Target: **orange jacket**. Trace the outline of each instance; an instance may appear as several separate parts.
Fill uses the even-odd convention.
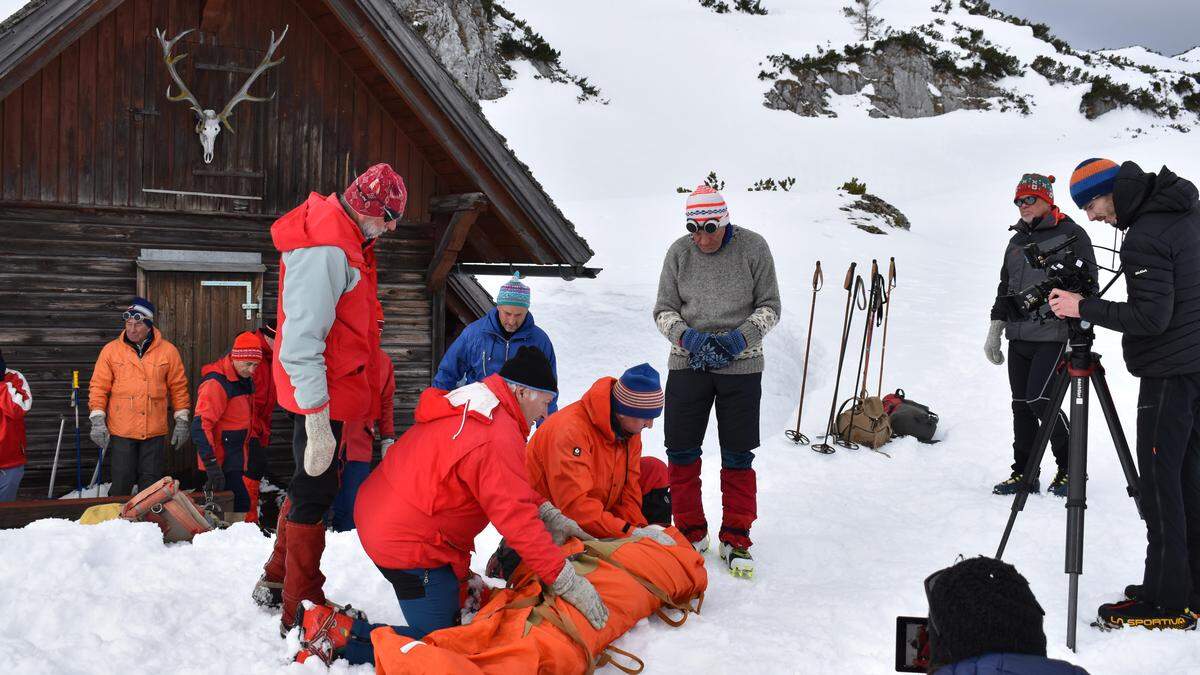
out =
[[[186,374],[178,350],[159,331],[153,330],[153,338],[144,355],[140,359],[132,346],[125,341],[123,334],[103,347],[97,360],[89,383],[89,410],[106,412],[108,430],[112,435],[135,440],[141,440],[166,435],[168,431],[168,406],[175,411],[188,411],[191,405]]]
[[[614,432],[611,399],[615,378],[604,377],[594,383],[581,399],[545,419],[527,446],[526,471],[533,488],[592,535],[601,538],[623,537],[631,528],[647,525],[641,507],[640,471],[641,439],[639,435],[620,441]]]
[[[245,470],[247,463],[246,448],[255,419],[253,378],[241,378],[234,367],[231,355],[227,354],[220,359],[203,367],[201,383],[198,388],[196,407],[192,422],[192,438],[197,450],[197,464],[199,469],[204,470],[204,459],[215,456],[217,465],[227,470]]]

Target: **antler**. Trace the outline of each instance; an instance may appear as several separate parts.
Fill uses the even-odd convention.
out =
[[[285,29],[277,40],[274,31],[271,31],[271,37],[269,46],[261,62],[250,75],[241,88],[225,106],[217,118],[232,134],[234,131],[228,120],[235,106],[242,101],[263,102],[270,100],[275,96],[275,92],[265,97],[257,97],[250,95],[248,91],[257,78],[267,70],[283,62],[284,57],[274,61],[270,60],[276,50],[286,36],[289,26],[285,25]]]
[[[166,91],[166,98],[171,102],[185,101],[189,102],[191,108],[198,116],[203,117],[203,108],[187,87],[175,69],[175,64],[187,56],[187,53],[173,56],[171,52],[175,44],[185,36],[194,31],[194,29],[185,30],[171,40],[166,40],[164,30],[155,28],[155,33],[162,45],[164,62],[171,78],[181,91],[178,95],[172,95],[170,85]]]

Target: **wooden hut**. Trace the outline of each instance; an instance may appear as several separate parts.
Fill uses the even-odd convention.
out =
[[[411,194],[400,228],[378,244],[380,293],[387,321],[382,343],[396,364],[396,424],[409,425],[417,395],[428,383],[448,340],[491,306],[491,299],[467,273],[520,269],[533,275],[594,276],[597,271],[583,266],[594,253],[388,0],[34,0],[0,25],[0,344],[10,365],[27,375],[36,401],[28,419],[28,459],[21,498],[46,497],[60,416],[67,416],[56,496],[75,486],[73,417],[69,404],[71,371],[79,370],[85,404],[88,378],[100,347],[120,333],[120,313],[135,293],[158,304],[160,331],[181,350],[194,394],[200,366],[226,352],[234,335],[275,315],[278,256],[270,244],[269,225],[312,192],[339,192],[361,169],[387,161],[405,178]],[[282,479],[291,476],[290,421],[277,412],[270,470]],[[192,449],[170,454],[168,471],[179,478],[195,466]],[[84,473],[90,475],[99,451],[86,438],[86,406],[81,412]],[[205,157],[203,113],[226,120]],[[240,99],[238,91],[269,100]]]

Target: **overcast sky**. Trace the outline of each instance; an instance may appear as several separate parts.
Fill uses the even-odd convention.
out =
[[[1077,48],[1091,50],[1123,47],[1138,44],[1167,55],[1174,55],[1200,44],[1200,0],[990,0],[990,4],[999,10],[1051,26],[1051,32]]]

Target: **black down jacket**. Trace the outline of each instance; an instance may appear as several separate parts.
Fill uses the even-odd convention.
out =
[[[1113,196],[1119,228],[1128,230],[1120,252],[1128,293],[1127,302],[1113,302],[1089,298],[1080,303],[1081,318],[1103,327],[1123,333],[1123,351],[1128,370],[1137,377],[1168,377],[1173,375],[1200,372],[1200,210],[1196,186],[1164,167],[1157,174],[1144,172],[1134,162],[1124,162],[1117,175]]]

